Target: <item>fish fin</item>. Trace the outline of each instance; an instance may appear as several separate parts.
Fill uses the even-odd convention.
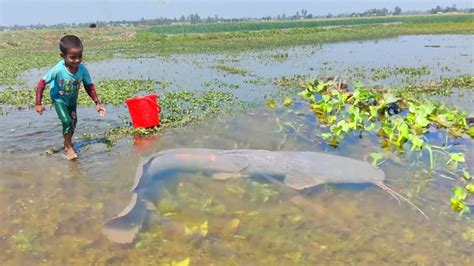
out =
[[[105,222],[102,228],[102,233],[110,240],[117,243],[123,244],[127,244],[133,242],[142,225],[145,218],[147,212],[146,205],[144,201],[138,201],[138,197],[136,193],[132,194],[132,199],[128,206],[123,210],[121,211],[119,215]]]
[[[230,179],[240,178],[244,177],[244,175],[239,173],[234,173],[218,172],[220,173],[215,173],[211,175],[211,178],[215,180],[219,180],[224,181]]]
[[[129,227],[118,226],[115,224],[120,223],[119,218],[123,218],[121,217],[118,218],[115,218],[110,220],[105,224],[104,225],[102,229],[102,233],[110,240],[117,243],[122,244],[128,244],[133,242],[141,227],[137,225],[133,225]]]
[[[125,216],[131,212],[131,211],[137,204],[138,195],[135,193],[133,193],[132,196],[132,198],[129,204],[118,214],[116,218],[119,217]]]
[[[130,191],[134,191],[138,186],[140,182],[142,176],[146,161],[142,160],[141,161],[139,167],[137,167],[137,170],[136,170],[134,182]]]
[[[301,190],[307,188],[314,187],[326,183],[323,179],[311,177],[303,177],[291,175],[286,175],[283,181],[286,185],[297,190]]]

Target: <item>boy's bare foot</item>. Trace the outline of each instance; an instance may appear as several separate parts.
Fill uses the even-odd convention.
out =
[[[68,149],[66,149],[66,153],[65,156],[67,160],[73,160],[77,158],[78,156],[72,148]]]

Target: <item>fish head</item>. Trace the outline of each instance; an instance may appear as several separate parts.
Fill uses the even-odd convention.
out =
[[[373,171],[369,174],[371,175],[370,177],[372,181],[370,182],[375,183],[380,183],[384,181],[386,177],[385,178],[385,173],[382,169],[373,167]]]

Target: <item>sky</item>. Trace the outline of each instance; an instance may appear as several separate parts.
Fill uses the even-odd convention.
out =
[[[60,23],[73,23],[118,20],[130,20],[151,19],[159,17],[178,18],[183,15],[198,14],[202,17],[215,16],[230,18],[276,16],[280,14],[292,15],[304,8],[310,14],[319,15],[360,12],[373,8],[386,8],[392,11],[395,6],[401,7],[402,11],[414,10],[425,11],[439,5],[443,7],[455,5],[459,8],[472,8],[474,0],[450,0],[446,1],[430,0],[312,0],[135,0],[40,0],[0,0],[0,26],[43,24],[50,25]]]

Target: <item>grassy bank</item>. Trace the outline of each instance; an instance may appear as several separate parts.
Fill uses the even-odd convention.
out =
[[[440,16],[431,23],[378,24],[329,27],[310,27],[279,30],[275,29],[259,31],[242,31],[226,33],[189,34],[177,35],[165,35],[143,30],[136,32],[137,28],[114,29],[92,29],[21,31],[1,33],[0,56],[0,84],[13,85],[22,82],[17,80],[18,75],[23,71],[34,68],[52,66],[59,60],[57,42],[63,34],[77,34],[84,40],[85,50],[85,61],[88,62],[108,59],[117,56],[137,57],[146,54],[162,54],[185,53],[236,52],[265,49],[295,45],[306,45],[346,41],[376,39],[406,35],[435,34],[474,34],[474,15],[461,15],[459,21],[453,20],[442,20],[445,16]]]
[[[433,15],[411,16],[396,16],[374,17],[350,18],[315,19],[296,20],[286,21],[267,21],[218,23],[183,25],[172,25],[153,27],[146,30],[148,31],[161,34],[178,34],[201,33],[233,32],[244,31],[278,30],[283,29],[305,28],[359,25],[381,24],[392,23],[417,24],[437,23],[460,22],[472,21],[474,18],[471,14],[450,14],[446,15]]]

